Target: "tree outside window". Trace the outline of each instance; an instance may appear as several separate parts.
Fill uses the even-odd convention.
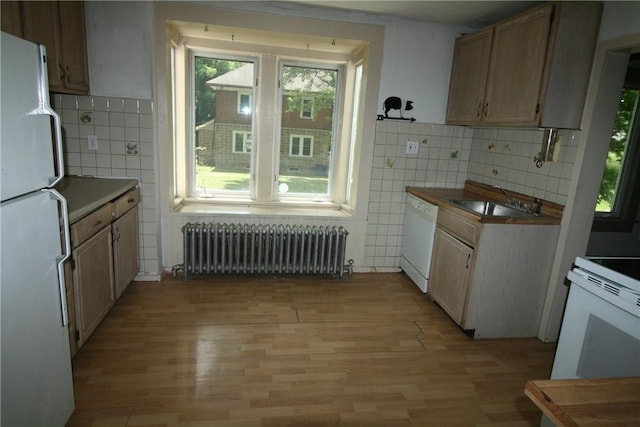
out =
[[[605,168],[597,201],[596,213],[616,213],[619,209],[620,202],[625,175],[631,172],[632,167],[630,152],[632,148],[633,141],[631,137],[633,129],[634,119],[638,114],[638,101],[640,97],[640,90],[634,89],[623,89],[610,141],[610,147],[606,161]]]

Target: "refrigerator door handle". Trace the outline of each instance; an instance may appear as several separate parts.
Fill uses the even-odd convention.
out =
[[[68,326],[68,309],[66,299],[66,285],[64,267],[65,261],[70,257],[71,251],[70,233],[67,201],[59,192],[54,189],[44,189],[43,191],[49,192],[53,198],[57,199],[61,206],[61,210],[64,241],[64,253],[60,256],[56,257],[61,309],[62,313],[62,326]]]
[[[61,121],[59,114],[51,107],[50,102],[46,62],[46,49],[44,45],[39,45],[40,59],[39,63],[40,65],[38,72],[38,80],[39,86],[38,90],[39,96],[39,106],[28,114],[35,115],[49,115],[53,117],[54,123],[54,134],[55,141],[54,148],[56,160],[55,165],[55,176],[49,178],[49,186],[52,187],[58,183],[64,176],[63,142],[62,138]]]

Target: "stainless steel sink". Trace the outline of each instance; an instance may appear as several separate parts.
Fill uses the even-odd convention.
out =
[[[452,203],[466,210],[487,216],[502,217],[531,218],[536,218],[537,216],[522,209],[517,208],[500,203],[491,201],[473,200],[448,200]]]

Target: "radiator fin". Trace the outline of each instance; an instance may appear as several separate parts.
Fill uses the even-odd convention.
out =
[[[184,263],[182,267],[186,281],[190,275],[211,274],[319,274],[336,275],[342,278],[345,270],[345,255],[347,231],[344,227],[326,226],[270,225],[186,223],[182,228],[184,244]]]

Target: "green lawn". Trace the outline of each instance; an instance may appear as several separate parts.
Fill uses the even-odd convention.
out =
[[[196,168],[196,187],[214,190],[249,190],[249,180],[250,176],[248,172],[218,172],[212,167],[198,165]],[[328,179],[323,177],[284,176],[280,176],[280,183],[286,183],[289,187],[288,192],[293,193],[316,194],[326,194],[328,187]]]

